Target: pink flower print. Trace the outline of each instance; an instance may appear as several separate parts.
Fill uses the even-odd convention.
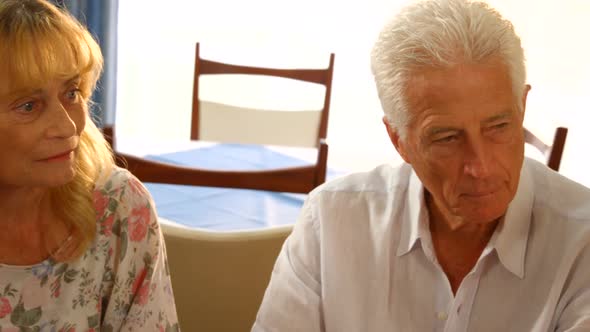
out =
[[[132,292],[136,298],[136,302],[141,305],[145,305],[148,301],[149,289],[149,283],[147,279],[146,281],[147,270],[145,267],[140,270],[135,279],[132,286]]]
[[[102,233],[107,236],[111,236],[112,235],[112,231],[114,220],[114,214],[112,214],[107,217],[108,218],[103,219],[102,223],[101,224]]]
[[[132,179],[129,179],[128,183],[131,189],[134,194],[141,194],[145,193],[145,190],[143,186],[139,180],[135,178],[130,178]]]
[[[149,286],[149,282],[145,281],[144,281],[142,285],[138,291],[137,296],[137,303],[141,305],[145,305],[148,301],[148,297],[150,288]]]
[[[137,273],[136,278],[133,283],[132,288],[132,293],[135,294],[136,294],[139,288],[142,284],[145,279],[147,273],[147,269],[144,267]]]
[[[129,219],[129,223],[128,227],[130,232],[130,239],[135,242],[138,242],[143,240],[147,234],[150,216],[150,211],[149,207],[146,206],[142,207],[138,207],[132,210],[131,215]]]
[[[99,191],[95,191],[94,194],[94,205],[96,212],[97,216],[100,217],[104,215],[106,209],[107,209],[109,201],[109,197],[105,195],[104,195]]]
[[[9,301],[6,297],[2,297],[1,299],[0,297],[0,319],[4,317],[12,312],[12,308]]]
[[[76,332],[75,327],[63,327],[58,331],[61,332]]]
[[[3,332],[20,332],[21,330],[19,328],[15,327],[11,327],[5,328],[3,326],[2,331]]]

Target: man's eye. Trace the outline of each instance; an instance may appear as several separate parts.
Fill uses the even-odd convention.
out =
[[[509,123],[507,122],[501,122],[503,123],[499,123],[492,126],[493,129],[502,129],[508,126]]]
[[[442,143],[440,144],[449,143],[456,141],[458,137],[457,135],[449,135],[447,136],[443,136],[445,137],[438,138],[433,141],[436,143]]]
[[[30,101],[25,103],[20,105],[21,106],[16,107],[17,110],[23,113],[31,113],[34,111],[36,103],[32,101]]]

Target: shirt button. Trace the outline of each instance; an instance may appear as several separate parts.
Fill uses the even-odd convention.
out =
[[[448,317],[447,313],[441,311],[437,313],[437,317],[439,320],[443,320],[443,321],[447,319]]]

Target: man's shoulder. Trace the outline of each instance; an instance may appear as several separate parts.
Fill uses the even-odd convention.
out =
[[[535,199],[535,206],[544,208],[554,212],[555,214],[564,216],[571,220],[584,220],[588,221],[590,226],[590,188],[584,186],[568,178],[557,172],[555,172],[538,162],[531,160],[527,160],[526,165],[531,174],[534,183]]]
[[[325,183],[313,190],[310,194],[312,196],[327,192],[344,192],[348,193],[361,192],[367,192],[388,193],[407,187],[412,170],[411,166],[405,163],[397,166],[393,166],[386,164],[381,165],[369,171],[365,172],[352,173],[338,178]]]
[[[316,188],[309,194],[304,207],[303,220],[309,220],[315,229],[320,229],[329,239],[335,234],[339,236],[358,236],[357,240],[363,242],[361,233],[367,234],[372,233],[371,229],[386,227],[390,224],[399,222],[405,218],[403,214],[407,206],[409,190],[413,171],[410,165],[403,164],[398,166],[384,165],[379,166],[370,171],[350,174],[328,182]],[[342,238],[334,239],[335,243],[343,244],[347,241],[341,242]],[[384,238],[391,236],[389,232],[379,235]],[[363,238],[368,241],[368,237]]]

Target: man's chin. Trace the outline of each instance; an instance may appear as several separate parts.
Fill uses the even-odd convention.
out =
[[[476,197],[462,197],[461,204],[462,206],[456,210],[458,216],[460,216],[467,221],[474,223],[486,224],[487,223],[495,222],[505,214],[508,208],[509,202],[506,202],[506,197],[503,195],[484,195]],[[500,202],[505,202],[504,204]]]
[[[496,223],[498,221],[505,215],[506,209],[499,210],[493,211],[494,210],[486,211],[472,211],[463,215],[462,219],[465,224],[469,223],[472,224],[479,224],[483,225]]]

